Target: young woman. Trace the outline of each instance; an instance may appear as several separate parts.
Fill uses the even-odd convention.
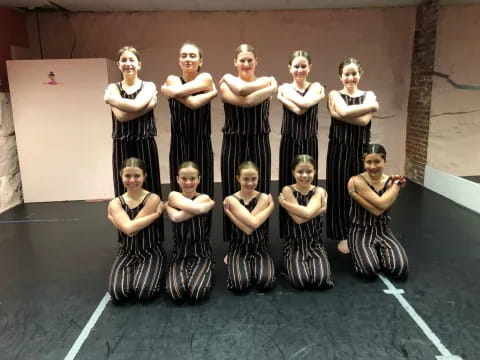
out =
[[[138,51],[134,47],[124,46],[118,52],[118,66],[123,78],[121,82],[109,84],[106,90],[104,98],[105,102],[110,105],[112,111],[113,133],[113,168],[115,197],[126,191],[118,177],[121,164],[126,158],[133,157],[142,158],[145,162],[148,175],[145,185],[145,190],[161,195],[161,186],[159,165],[157,147],[154,137],[157,133],[154,114],[153,110],[157,102],[157,91],[154,83],[141,80],[138,75],[142,65]]]
[[[230,240],[228,255],[228,274],[227,287],[233,291],[242,291],[254,286],[260,289],[268,289],[273,287],[275,283],[274,265],[269,245],[266,222],[273,210],[274,204],[272,196],[255,190],[259,181],[259,170],[255,163],[247,161],[240,164],[236,178],[240,185],[240,190],[232,195],[225,198],[224,203],[224,212],[234,225]]]
[[[108,217],[118,230],[119,240],[119,251],[111,270],[108,290],[115,303],[122,303],[128,300],[141,300],[145,301],[153,299],[159,293],[165,256],[162,245],[163,239],[163,233],[160,228],[158,220],[162,215],[163,205],[159,196],[146,190],[142,187],[147,177],[145,161],[137,158],[127,158],[121,166],[120,175],[123,185],[128,190],[123,194],[109,202]]]
[[[313,184],[316,174],[314,157],[304,154],[295,156],[292,165],[292,173],[296,183],[284,187],[279,197],[279,203],[287,212],[289,216],[287,220],[284,249],[284,259],[289,281],[294,288],[302,289],[309,288],[317,289],[332,287],[330,266],[327,257],[321,238],[322,223],[321,216],[325,213],[327,206],[327,194],[324,189]]]
[[[222,143],[221,164],[222,188],[224,198],[238,190],[238,185],[235,181],[235,174],[240,163],[249,159],[258,165],[260,174],[259,179],[259,192],[270,193],[271,161],[271,152],[269,139],[270,127],[268,118],[269,114],[270,97],[274,94],[277,88],[277,83],[273,77],[257,77],[254,72],[258,61],[255,50],[251,45],[243,44],[235,50],[234,65],[237,70],[237,76],[229,74],[224,75],[220,82],[220,90],[225,112],[225,124],[222,130],[224,134]],[[228,241],[232,231],[232,223],[224,216],[224,240]]]
[[[357,60],[352,58],[347,58],[339,64],[339,71],[340,79],[343,85],[343,89],[338,91],[334,90],[329,93],[328,108],[332,116],[329,137],[326,174],[327,186],[327,191],[330,195],[326,221],[327,229],[327,235],[330,239],[339,241],[338,248],[342,253],[348,253],[347,237],[349,225],[349,197],[347,191],[347,183],[350,177],[362,171],[361,157],[365,147],[370,142],[370,131],[372,114],[378,110],[379,106],[374,93],[370,91],[363,91],[357,87],[363,72],[362,68]]]
[[[394,203],[401,188],[406,182],[405,178],[399,175],[389,176],[383,173],[386,160],[386,152],[383,146],[377,144],[373,144],[368,146],[363,156],[364,167],[365,171],[351,178],[348,183],[348,188],[352,201],[350,212],[351,225],[348,235],[348,243],[352,256],[355,270],[364,277],[376,277],[380,271],[386,275],[395,278],[405,279],[408,275],[408,260],[404,249],[390,229],[390,218],[388,211]]]
[[[292,184],[295,180],[293,176],[289,165],[297,154],[307,154],[313,157],[314,165],[315,170],[318,166],[318,141],[317,137],[318,123],[318,104],[324,97],[324,88],[319,82],[308,82],[308,76],[312,68],[310,55],[305,50],[296,50],[291,56],[288,67],[293,80],[291,83],[285,83],[279,87],[277,97],[283,105],[283,109],[282,136],[280,144],[279,161],[279,193],[287,184]],[[284,238],[285,227],[287,216],[285,211],[282,207],[280,210],[280,236]],[[318,179],[316,176],[313,180],[314,185],[318,185]]]
[[[170,165],[170,182],[173,190],[180,191],[179,185],[176,180],[179,164],[188,160],[194,161],[199,167],[202,177],[202,181],[199,186],[199,192],[207,194],[213,198],[214,185],[213,168],[213,154],[211,140],[211,111],[210,102],[217,95],[217,91],[209,73],[199,72],[203,61],[201,48],[191,42],[185,42],[180,49],[179,60],[179,65],[182,72],[181,76],[169,75],[160,90],[168,98],[171,116],[171,139],[169,159]]]
[[[172,258],[170,263],[166,286],[167,292],[175,302],[181,302],[187,299],[195,301],[203,299],[210,293],[214,264],[209,239],[210,228],[209,213],[215,203],[207,194],[201,194],[196,191],[200,181],[200,175],[198,166],[194,162],[188,161],[179,165],[177,180],[181,192],[172,191],[169,195],[166,207],[168,215],[173,223],[174,244]]]

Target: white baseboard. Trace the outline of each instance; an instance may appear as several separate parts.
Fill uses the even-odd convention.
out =
[[[480,213],[480,184],[450,174],[431,167],[427,165],[425,168],[424,185],[427,189],[431,190],[453,201],[478,213]]]

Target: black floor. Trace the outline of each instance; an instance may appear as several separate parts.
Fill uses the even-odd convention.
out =
[[[323,292],[300,292],[291,288],[282,275],[278,275],[278,284],[273,291],[266,293],[254,291],[242,296],[232,294],[225,288],[226,270],[222,260],[227,245],[221,240],[221,201],[217,198],[212,239],[217,262],[215,287],[208,301],[199,305],[175,306],[163,295],[152,304],[117,307],[109,303],[77,354],[76,359],[322,359],[388,360],[401,359],[436,360],[441,354],[394,297],[383,292],[386,287],[381,280],[370,282],[360,279],[353,273],[350,258],[339,254],[333,242],[326,242],[335,282],[334,289]],[[106,203],[58,202],[17,206],[0,216],[0,359],[64,359],[105,293],[108,274],[116,253],[116,233],[106,218]],[[404,297],[423,319],[449,352],[462,358],[476,360],[480,358],[480,281],[480,216],[415,184],[409,184],[392,210],[393,229],[404,245],[409,256],[411,272],[407,282],[393,282],[397,288],[405,290]],[[278,221],[275,213],[271,221],[271,238],[278,272],[282,272],[281,243],[278,239]],[[166,220],[166,248],[171,249],[171,228]]]
[[[478,183],[480,183],[480,176],[478,175],[474,176],[462,176],[463,179],[464,177],[464,179]]]

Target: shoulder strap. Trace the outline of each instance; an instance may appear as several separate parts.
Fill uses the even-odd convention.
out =
[[[373,187],[372,186],[363,175],[359,174],[358,177],[362,178],[369,187]]]
[[[385,183],[383,188],[382,191],[385,191],[387,187],[392,181],[392,178],[393,177],[389,176]]]
[[[126,203],[122,195],[118,196],[118,197],[123,207],[124,206],[126,205]]]
[[[147,193],[144,197],[142,201],[142,206],[145,204],[148,199],[152,194],[150,191],[149,193]]]

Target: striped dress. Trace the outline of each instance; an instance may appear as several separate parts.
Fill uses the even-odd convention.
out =
[[[380,217],[374,215],[360,205],[351,197],[350,218],[351,224],[348,235],[348,243],[354,264],[355,271],[365,277],[376,277],[378,272],[382,271],[388,276],[396,278],[405,279],[408,275],[408,260],[404,249],[394,235],[390,228],[391,217],[386,210]],[[383,188],[377,191],[363,176],[359,175],[367,184],[370,188],[380,196],[386,191],[391,182],[391,177],[387,180]]]
[[[168,99],[171,117],[171,139],[169,159],[170,171],[170,180],[172,191],[181,191],[176,180],[178,173],[178,168],[181,163],[187,161],[193,161],[198,165],[202,179],[198,187],[198,192],[208,194],[213,200],[214,192],[214,176],[213,155],[211,139],[211,107],[210,102],[195,110],[189,108],[179,101],[173,98]],[[181,78],[182,84],[186,82]]]
[[[228,271],[227,288],[233,291],[243,291],[255,286],[260,289],[267,289],[272,288],[275,284],[275,275],[274,264],[267,235],[268,229],[266,221],[252,233],[248,235],[235,226],[233,228],[229,245],[228,258]],[[259,194],[246,205],[242,198],[232,195],[251,213],[255,207],[262,193],[258,193]]]
[[[363,163],[362,156],[364,151],[370,140],[370,134],[371,124],[370,122],[365,126],[352,125],[332,117],[329,135],[329,140],[326,165],[326,182],[328,197],[328,203],[326,221],[327,236],[333,240],[342,240],[347,238],[348,230],[350,225],[349,216],[350,198],[348,194],[347,185],[349,178],[363,171]],[[358,97],[354,97],[344,94],[340,94],[347,105],[358,105],[364,102],[366,93]]]
[[[183,222],[176,223],[172,223],[174,240],[172,257],[170,262],[166,285],[167,293],[171,296],[174,301],[179,302],[189,299],[197,301],[205,298],[209,293],[211,289],[214,266],[212,251],[209,240],[210,226],[210,219],[209,214],[201,214],[193,217]]]
[[[111,270],[108,290],[113,300],[118,303],[138,299],[144,301],[150,300],[157,296],[160,290],[160,282],[163,275],[163,267],[165,256],[162,244],[163,240],[163,232],[157,220],[137,233],[133,236],[128,236],[120,231],[118,231],[119,250]],[[148,193],[140,204],[133,209],[129,208],[123,197],[119,196],[122,207],[132,221],[143,208],[151,193]]]
[[[270,100],[267,100],[253,107],[239,107],[228,103],[224,103],[225,118],[225,124],[222,130],[223,134],[221,161],[221,169],[223,198],[238,191],[241,188],[236,180],[236,173],[241,162],[248,160],[252,161],[260,168],[259,181],[257,190],[264,193],[270,193],[271,166],[271,151],[269,137],[270,130],[269,119],[269,114]],[[227,241],[231,236],[233,225],[225,214],[224,216],[224,240]]]
[[[284,249],[283,247],[284,263],[287,270],[289,283],[295,288],[301,289],[310,288],[319,289],[332,287],[331,274],[330,266],[324,246],[321,239],[322,225],[321,215],[299,225],[288,215],[286,227]],[[302,194],[292,186],[290,187],[299,205],[306,206],[319,188],[315,188],[311,190],[306,194]]]
[[[298,115],[288,109],[287,107],[283,106],[283,117],[281,133],[282,135],[280,144],[279,159],[279,193],[281,193],[283,187],[296,182],[292,174],[291,165],[295,156],[301,154],[307,154],[313,157],[315,165],[315,169],[318,169],[318,140],[317,136],[318,128],[318,103],[308,109],[304,114]],[[285,233],[285,225],[288,216],[284,208],[280,208],[279,212],[280,218],[280,237],[283,238]],[[300,95],[304,96],[308,91],[309,87],[302,92],[296,90]],[[318,177],[316,176],[313,182],[314,185],[318,185]]]

